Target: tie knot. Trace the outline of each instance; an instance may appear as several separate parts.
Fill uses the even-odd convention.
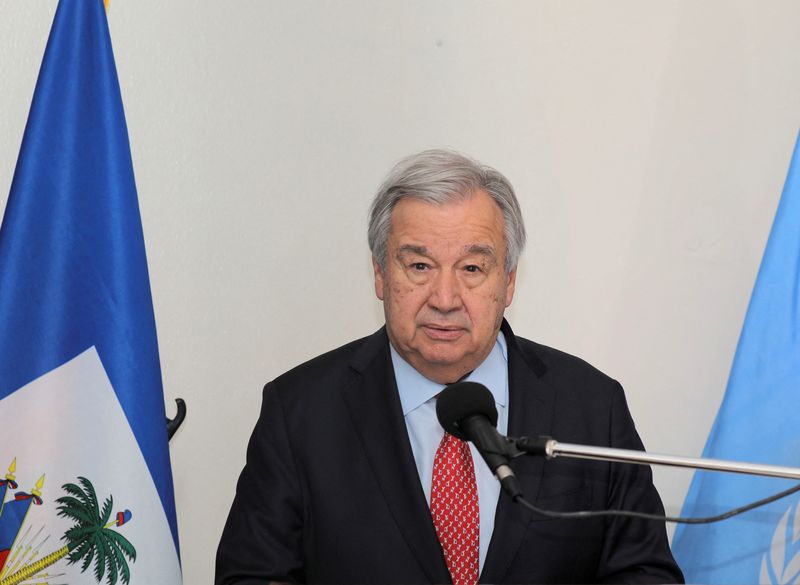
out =
[[[447,453],[457,453],[464,457],[468,456],[470,460],[469,464],[470,468],[472,466],[471,455],[468,443],[465,441],[447,432],[445,432],[438,450]]]

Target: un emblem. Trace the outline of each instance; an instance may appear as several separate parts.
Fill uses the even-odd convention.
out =
[[[762,558],[759,583],[763,584],[784,585],[800,585],[800,502],[788,507],[780,520],[774,532],[769,551],[764,554]]]

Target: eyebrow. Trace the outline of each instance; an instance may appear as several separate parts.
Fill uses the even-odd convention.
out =
[[[475,244],[471,244],[464,249],[467,254],[475,254],[490,257],[495,257],[495,250],[491,245]],[[425,255],[429,254],[426,246],[407,244],[399,247],[397,251],[397,255],[402,255],[407,253]]]
[[[397,256],[409,253],[413,254],[426,255],[428,251],[427,247],[423,246],[406,244],[399,247],[397,251]]]
[[[495,256],[495,251],[493,247],[489,245],[475,244],[468,246],[466,250],[468,254],[475,254],[493,257]]]

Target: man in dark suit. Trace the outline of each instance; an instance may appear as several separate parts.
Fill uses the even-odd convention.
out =
[[[550,519],[535,515],[505,497],[475,448],[445,433],[434,419],[436,397],[445,385],[464,379],[483,382],[491,391],[499,412],[498,431],[512,435],[551,435],[562,441],[642,450],[620,385],[578,358],[515,336],[502,314],[513,299],[517,262],[526,240],[520,210],[510,183],[495,170],[449,151],[426,151],[400,162],[385,180],[372,204],[369,231],[377,296],[384,302],[386,325],[376,333],[307,362],[266,385],[261,415],[248,447],[247,461],[218,551],[216,584],[260,584],[270,580],[315,583],[451,583],[462,585],[485,583],[676,583],[684,580],[670,553],[663,524],[626,518]],[[584,461],[522,458],[511,461],[526,498],[542,508],[556,511],[620,509],[660,514],[664,512],[647,467]]]

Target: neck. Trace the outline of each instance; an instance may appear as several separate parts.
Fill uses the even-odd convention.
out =
[[[426,378],[439,384],[446,385],[460,381],[480,366],[488,356],[494,346],[494,341],[480,356],[468,356],[456,363],[452,364],[443,364],[431,363],[424,360],[417,354],[404,354],[402,351],[398,350],[396,345],[392,344],[395,349],[400,356],[419,373]]]

